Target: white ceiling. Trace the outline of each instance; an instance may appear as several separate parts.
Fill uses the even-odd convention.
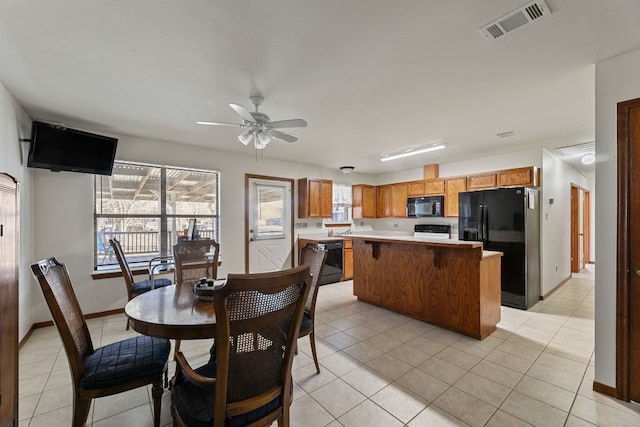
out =
[[[263,151],[263,156],[336,168],[352,164],[360,173],[378,173],[537,147],[556,148],[595,140],[595,62],[640,47],[640,0],[546,0],[553,13],[492,42],[481,34],[478,28],[527,3],[527,0],[294,0],[190,1],[126,0],[98,1],[66,0],[0,0],[0,80],[31,117],[96,132],[123,134],[253,154],[253,148],[236,143],[237,128],[198,126],[196,120],[239,122],[240,118],[227,104],[236,102],[250,109],[249,95],[259,92],[266,98],[261,110],[274,120],[305,118],[309,128],[287,130],[300,138],[295,144],[274,141]],[[447,149],[401,160],[381,163],[378,156],[438,139],[446,141]],[[498,139],[495,134],[515,129],[520,136],[508,141]]]

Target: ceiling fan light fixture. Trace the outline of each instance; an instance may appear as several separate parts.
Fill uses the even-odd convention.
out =
[[[590,165],[594,163],[595,161],[595,155],[592,153],[586,153],[588,154],[584,154],[581,159],[581,162],[586,165]]]
[[[266,147],[266,145],[270,143],[272,138],[267,132],[263,131],[259,131],[257,134],[257,140],[258,140],[260,144],[264,146],[262,148]]]
[[[247,130],[238,136],[237,139],[239,142],[246,146],[247,145],[251,142],[253,138],[253,134],[251,130]]]

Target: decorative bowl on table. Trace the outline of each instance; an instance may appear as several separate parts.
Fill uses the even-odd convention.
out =
[[[225,284],[227,280],[200,279],[200,282],[193,285],[193,291],[197,296],[200,300],[209,301],[213,301],[213,296],[214,290]]]

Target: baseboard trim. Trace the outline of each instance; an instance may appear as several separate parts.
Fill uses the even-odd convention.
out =
[[[107,310],[107,311],[92,313],[83,316],[85,319],[89,319],[103,317],[118,314],[124,313],[124,307],[119,309]],[[35,329],[52,326],[54,325],[53,320],[47,321],[34,323],[29,331],[21,342],[22,346],[22,341],[26,341],[27,339]]]
[[[25,335],[21,341],[20,339],[18,346],[18,350],[20,350],[27,341],[28,339],[32,334],[35,328],[35,325],[32,325],[31,327]]]
[[[617,391],[615,387],[613,387],[599,383],[599,382],[594,381],[593,384],[593,391],[609,396],[615,398],[617,398]]]
[[[571,276],[568,276],[568,277],[564,279],[550,291],[544,295],[542,295],[540,296],[540,300],[543,300],[548,298],[561,287],[569,280],[571,279]]]

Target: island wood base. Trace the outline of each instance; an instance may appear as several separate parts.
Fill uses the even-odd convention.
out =
[[[478,339],[483,339],[495,331],[501,315],[501,252],[483,251],[481,243],[473,244],[452,244],[354,237],[353,241],[354,257],[354,294],[360,299],[439,326],[454,330]]]

